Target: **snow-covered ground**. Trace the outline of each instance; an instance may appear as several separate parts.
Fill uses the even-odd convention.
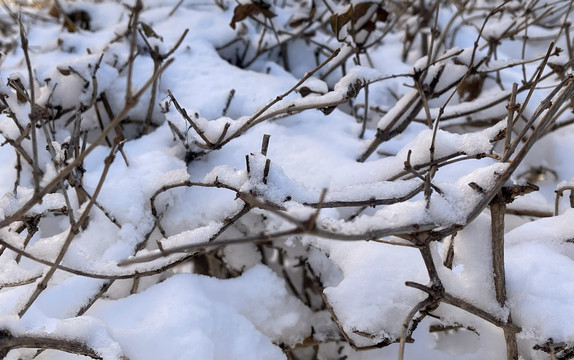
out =
[[[505,359],[508,347],[503,330],[515,334],[521,359],[569,358],[574,351],[574,214],[569,197],[574,182],[574,134],[570,101],[573,89],[570,28],[562,24],[571,16],[571,2],[478,2],[464,6],[457,2],[384,2],[290,1],[260,2],[151,0],[139,1],[59,1],[43,9],[4,3],[1,16],[0,135],[0,331],[0,355],[7,359],[61,359],[92,358],[146,360],[169,359]],[[501,303],[494,280],[490,202],[502,190],[525,190],[508,205],[504,241],[506,293]],[[518,85],[510,147],[504,148],[512,83]],[[563,195],[555,204],[556,190]]]

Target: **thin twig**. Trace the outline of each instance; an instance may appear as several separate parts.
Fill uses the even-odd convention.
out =
[[[39,114],[36,108],[34,76],[28,50],[28,39],[23,26],[21,15],[18,18],[20,33],[21,45],[25,58],[26,65],[28,73],[29,87],[29,94],[30,112],[29,116],[31,127],[32,150],[33,160],[33,168],[34,190],[36,196],[40,191],[40,175],[38,155],[38,147],[37,132],[36,130]]]
[[[82,226],[88,218],[91,209],[102,188],[108,172],[114,160],[117,147],[117,145],[111,148],[110,154],[105,158],[105,165],[102,174],[94,192],[88,203],[85,207],[80,217],[76,223],[72,224],[67,236],[54,262],[54,265],[60,264],[68,250],[74,237],[78,234]],[[41,282],[37,286],[34,292],[23,307],[18,312],[18,316],[21,317],[25,314],[38,297],[46,288],[48,283],[57,269],[57,266],[52,266],[44,276]]]

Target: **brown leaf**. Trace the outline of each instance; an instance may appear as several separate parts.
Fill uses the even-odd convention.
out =
[[[75,33],[76,31],[76,27],[74,23],[65,19],[64,22],[64,27],[71,33]]]
[[[346,12],[341,14],[337,13],[333,14],[330,18],[330,23],[332,31],[334,32],[338,39],[339,33],[345,24],[346,24],[351,20],[353,12],[353,6],[351,5]]]
[[[306,97],[308,95],[313,92],[309,87],[303,86],[305,87],[301,87],[298,91],[301,95],[302,97]]]
[[[290,22],[289,25],[291,27],[295,28],[302,25],[303,24],[309,20],[310,19],[304,18],[300,18],[302,19],[295,20]]]
[[[375,22],[371,21],[369,21],[361,28],[369,32],[376,30],[376,27]]]
[[[357,32],[361,30],[365,30],[372,33],[376,28],[376,22],[379,21],[385,22],[388,16],[388,12],[384,9],[378,4],[374,2],[363,2],[356,5],[354,9],[353,18],[353,23],[365,23],[359,27],[354,29]],[[370,18],[360,21],[362,17],[366,16],[367,14]],[[374,9],[374,13],[369,11]]]
[[[323,112],[324,115],[328,115],[332,113],[335,110],[337,106],[331,106],[327,107],[319,108],[320,111]]]
[[[55,5],[53,5],[50,9],[48,14],[52,17],[57,18],[55,19],[59,18],[60,14],[60,12],[57,6]]]
[[[315,36],[316,32],[317,31],[311,30],[302,34],[302,38],[311,38]]]
[[[148,25],[142,22],[140,22],[140,24],[144,33],[147,38],[153,37],[156,38],[161,39],[161,37]]]
[[[381,7],[380,6],[377,10],[376,15],[376,21],[380,21],[385,22],[387,19],[389,14],[386,10]]]
[[[65,76],[69,76],[71,73],[72,72],[68,69],[63,69],[58,67],[57,69],[61,74]]]
[[[230,25],[234,30],[236,27],[236,22],[239,22],[245,19],[253,10],[254,4],[240,4],[236,6],[234,10],[234,14],[231,21]]]
[[[242,4],[237,5],[234,10],[234,14],[231,21],[230,25],[234,30],[236,27],[236,23],[241,21],[245,19],[249,16],[254,16],[260,14],[267,18],[272,18],[277,15],[268,9],[271,6],[261,1],[256,3]]]
[[[21,91],[16,90],[17,99],[19,103],[23,103],[27,101],[27,98],[21,93],[25,91],[24,89],[25,89],[20,79],[16,79],[11,81],[15,82],[14,83],[14,84],[10,86],[15,89],[20,89]]]
[[[460,98],[465,102],[471,101],[477,98],[481,94],[485,80],[484,76],[479,74],[477,74],[468,76],[462,84],[461,83],[457,92]]]
[[[371,6],[376,5],[374,2],[362,2],[355,5],[354,10],[352,16],[352,20],[355,22],[361,18],[361,17],[365,16],[367,12],[371,7]]]
[[[341,30],[349,21],[352,21],[354,28],[352,29],[353,33],[357,33],[362,30],[364,30],[370,33],[376,29],[376,21],[386,21],[389,13],[384,9],[378,3],[370,1],[366,1],[349,6],[349,9],[344,13],[336,13],[330,17],[331,28],[338,38]],[[364,18],[366,16],[370,17],[368,19]]]
[[[19,92],[17,92],[17,99],[19,103],[25,103],[27,101],[26,97]]]
[[[263,8],[259,11],[267,18],[270,19],[278,15],[269,10],[265,8]]]

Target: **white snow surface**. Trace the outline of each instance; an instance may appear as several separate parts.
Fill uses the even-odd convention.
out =
[[[135,294],[121,300],[101,302],[87,314],[102,319],[109,325],[111,333],[121,344],[125,344],[124,351],[129,358],[148,360],[161,358],[178,359],[196,358],[201,359],[281,359],[285,358],[280,349],[271,342],[295,344],[310,334],[309,311],[303,304],[288,294],[281,279],[266,267],[258,264],[236,279],[223,280],[188,274],[179,274],[139,294]],[[164,296],[171,293],[178,296]]]
[[[235,3],[224,0],[225,9],[196,0],[184,1],[174,14],[170,14],[178,0],[145,1],[140,20],[159,35],[146,40],[166,54],[186,30],[190,29],[158,83],[150,132],[143,135],[126,123],[121,151],[112,155],[103,141],[83,160],[83,187],[91,195],[99,188],[98,203],[107,213],[92,207],[88,226],[77,233],[61,263],[66,269],[56,271],[45,289],[21,318],[18,314],[50,267],[3,247],[0,258],[0,329],[15,335],[80,341],[107,359],[287,359],[282,347],[296,347],[309,340],[341,339],[341,328],[356,347],[399,341],[405,317],[427,294],[404,284],[408,281],[429,285],[429,276],[419,250],[403,238],[383,235],[382,240],[400,245],[369,241],[378,230],[422,227],[426,230],[466,226],[453,237],[431,245],[433,260],[447,292],[505,321],[511,312],[513,322],[523,330],[518,335],[522,355],[543,360],[546,355],[531,348],[550,339],[574,347],[574,246],[574,212],[564,196],[558,215],[534,220],[526,216],[505,234],[507,303],[497,304],[493,285],[490,223],[487,210],[472,220],[473,211],[510,165],[497,161],[496,137],[506,129],[506,101],[494,110],[480,112],[492,125],[462,134],[454,129],[433,131],[420,120],[381,145],[364,163],[356,161],[379,131],[396,129],[409,114],[420,92],[403,84],[406,78],[375,81],[391,73],[405,73],[426,66],[428,57],[401,60],[402,34],[389,34],[387,50],[373,49],[373,68],[348,61],[344,77],[338,70],[322,79],[320,71],[301,84],[314,92],[303,98],[297,91],[271,104],[316,66],[314,56],[301,41],[290,48],[291,71],[286,70],[273,55],[265,55],[243,68],[233,64],[235,31],[229,26]],[[106,93],[111,113],[118,114],[125,104],[129,48],[125,33],[129,20],[129,9],[116,1],[60,1],[66,11],[83,11],[91,15],[90,31],[67,32],[55,21],[37,21],[27,27],[38,105],[55,104],[62,110],[91,106],[94,90]],[[443,324],[465,327],[436,334],[426,330],[440,320],[426,318],[414,333],[415,344],[407,344],[406,359],[493,359],[505,352],[500,329],[461,310],[442,304],[437,311]],[[46,195],[26,213],[30,221],[41,214],[44,218],[25,247],[22,243],[35,224],[18,221],[0,229],[2,243],[49,263],[55,261],[70,234],[68,210],[77,221],[86,209],[73,188],[66,189],[69,204],[60,190]],[[519,200],[511,209],[552,211],[556,186],[572,186],[574,166],[571,160],[574,132],[569,126],[545,136],[514,174],[521,182],[537,169],[549,169],[537,195]],[[318,230],[354,237],[351,242],[310,235],[281,238],[268,263],[263,260],[267,250],[252,243],[227,246],[214,257],[231,268],[228,280],[195,274],[187,261],[195,249],[219,236],[231,240],[298,228],[315,216]],[[18,175],[14,150],[8,144],[0,147],[0,222],[10,217],[35,196],[31,167],[21,158],[25,171]],[[65,157],[74,124],[54,127],[54,141],[38,138],[39,186],[47,185],[71,159]],[[429,78],[444,70],[438,90],[463,77],[470,61],[476,29],[465,25],[449,53],[463,52],[429,68]],[[15,47],[0,68],[0,90],[17,119],[28,119],[30,106],[20,101],[8,83],[9,79],[29,83],[22,49]],[[280,251],[304,259],[323,287],[313,304],[276,268]],[[387,112],[372,116],[361,140],[361,125],[342,105],[327,116],[315,109],[365,98],[365,91],[353,95],[354,87],[370,82],[370,101]],[[507,94],[493,82],[474,102],[464,102],[456,95],[441,116],[455,118],[455,124],[464,126],[464,115]],[[320,346],[320,358],[385,359],[396,358],[398,344],[362,352],[328,342]],[[461,160],[438,170],[428,199],[422,192],[425,181],[405,170],[407,158],[414,168],[444,157]],[[144,40],[139,36],[136,44],[141,53],[133,61],[133,90],[141,89],[155,68]],[[482,65],[479,71],[509,66],[501,79],[507,87],[522,76],[514,53],[499,47],[498,61]],[[84,110],[80,127],[88,132],[87,143],[93,142],[101,128],[95,109]],[[10,114],[0,113],[0,140],[19,138],[20,131]],[[126,116],[135,122],[145,119],[151,99],[150,90]],[[275,210],[254,210],[227,229],[228,222],[246,207],[247,197]],[[502,16],[484,29],[483,36],[499,36],[513,21]],[[253,58],[259,34],[247,21],[236,24],[253,41],[244,56]],[[46,349],[36,359],[82,359],[76,355]],[[169,99],[168,89],[203,133],[197,133]],[[448,95],[430,101],[429,117],[435,121]],[[32,358],[37,351],[16,348],[6,359]],[[291,21],[290,12],[273,5],[277,24]],[[442,265],[451,241],[455,255],[452,270]],[[326,35],[325,41],[342,49],[334,63],[352,50]],[[110,284],[110,289],[81,315],[77,313]],[[271,135],[267,154],[260,153],[263,134]],[[221,149],[205,150],[206,142],[225,141]],[[378,206],[356,211],[376,200],[387,200],[391,204]],[[58,161],[53,162],[45,146],[54,145]],[[260,110],[266,121],[249,123]],[[345,208],[342,203],[362,202],[360,206]],[[485,55],[477,50],[474,64]],[[271,33],[260,39],[275,42]],[[31,153],[30,140],[21,145]],[[104,116],[104,127],[114,117]],[[423,109],[417,119],[427,119]],[[107,177],[99,190],[103,171]],[[235,94],[226,106],[231,89]],[[154,260],[137,262],[150,255]]]

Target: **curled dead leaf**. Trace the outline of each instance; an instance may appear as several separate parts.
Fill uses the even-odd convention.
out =
[[[330,17],[330,21],[331,29],[339,39],[339,34],[342,28],[351,20],[353,12],[353,7],[351,4],[346,11],[342,13],[336,13],[334,14]]]
[[[380,3],[370,1],[366,1],[349,6],[346,10],[343,10],[334,14],[330,18],[330,24],[333,32],[340,40],[340,33],[344,26],[351,22],[352,26],[351,33],[354,34],[364,31],[370,33],[376,29],[376,22],[381,21],[383,22],[387,20],[389,13],[382,7]]]
[[[262,1],[245,4],[240,4],[236,6],[234,10],[234,14],[231,21],[230,25],[234,30],[236,27],[236,23],[244,20],[249,16],[255,16],[261,14],[266,18],[271,19],[277,15],[270,10],[270,5]]]

